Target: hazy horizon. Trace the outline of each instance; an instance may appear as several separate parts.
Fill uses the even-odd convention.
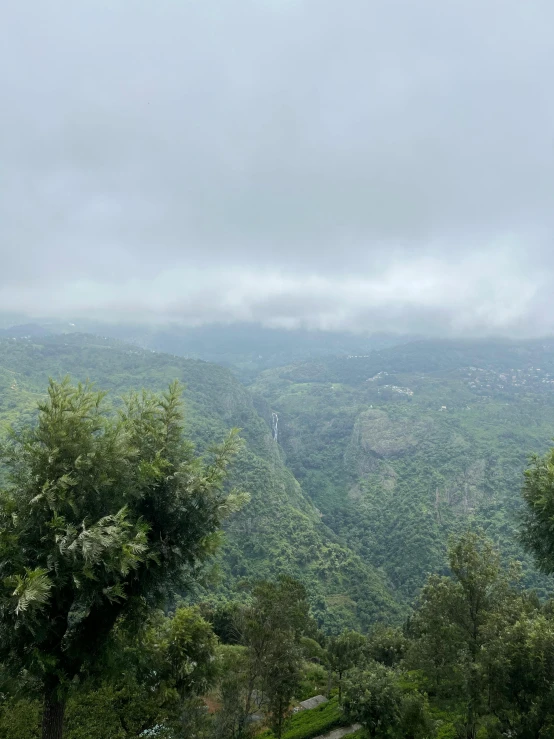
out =
[[[40,5],[23,0],[5,6],[0,31],[2,114],[0,122],[0,240],[4,265],[0,273],[0,311],[37,317],[203,325],[219,322],[317,330],[474,337],[485,336],[537,337],[554,334],[554,248],[554,146],[554,105],[548,91],[554,70],[553,5],[544,1],[490,0],[395,0],[336,2],[329,0],[257,0],[137,3],[58,0]]]

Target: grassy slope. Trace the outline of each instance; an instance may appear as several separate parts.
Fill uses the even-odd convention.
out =
[[[280,446],[273,441],[269,425],[255,409],[249,392],[225,369],[216,365],[141,350],[119,342],[86,335],[70,335],[27,340],[0,340],[0,423],[32,419],[37,400],[43,394],[50,376],[58,378],[68,373],[75,380],[90,379],[116,396],[135,388],[163,389],[175,377],[186,384],[187,431],[200,451],[215,440],[220,440],[231,426],[241,426],[246,445],[235,468],[232,482],[252,494],[251,502],[229,522],[220,563],[221,575],[214,598],[229,596],[243,577],[271,577],[280,572],[287,572],[303,580],[308,587],[314,611],[327,629],[336,631],[346,625],[365,629],[374,619],[400,618],[401,610],[393,598],[383,575],[342,543],[322,522],[319,514],[283,461]]]
[[[312,739],[329,732],[335,728],[348,725],[350,723],[338,704],[338,699],[335,697],[329,701],[313,709],[300,711],[292,715],[287,722],[286,728],[283,734],[283,739]],[[274,735],[271,731],[267,730],[258,735],[260,739],[273,739]]]

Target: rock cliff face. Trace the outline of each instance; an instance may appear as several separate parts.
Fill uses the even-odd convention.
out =
[[[397,457],[408,453],[416,447],[425,425],[421,423],[414,423],[405,418],[391,419],[385,411],[377,409],[369,409],[360,414],[355,423],[348,452],[357,462],[360,475],[373,468],[372,461],[376,459],[385,459]]]
[[[364,480],[376,479],[381,487],[384,498],[395,489],[399,476],[394,463],[412,455],[424,454],[428,451],[429,441],[440,430],[432,419],[423,418],[418,421],[405,417],[391,418],[385,410],[370,409],[363,412],[357,417],[345,455],[345,464],[358,478],[350,489],[350,498],[360,499]],[[446,506],[458,514],[467,514],[482,502],[486,495],[487,467],[485,458],[476,457],[470,442],[458,432],[445,429],[445,439],[454,456],[462,454],[466,456],[463,464],[441,475],[440,483],[435,486],[435,507]]]

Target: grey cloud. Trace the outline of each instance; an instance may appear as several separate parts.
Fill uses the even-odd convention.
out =
[[[190,321],[230,319],[357,329],[376,322],[400,331],[536,333],[554,331],[552,301],[545,286],[554,272],[554,98],[549,91],[554,70],[553,7],[550,0],[374,0],[192,0],[185,2],[58,0],[38,4],[23,0],[4,8],[0,34],[0,163],[0,241],[4,265],[0,275],[0,306],[21,310],[168,316]]]

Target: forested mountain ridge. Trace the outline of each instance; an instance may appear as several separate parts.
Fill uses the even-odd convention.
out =
[[[0,310],[0,337],[42,336],[52,334],[86,333],[125,341],[149,350],[217,363],[231,368],[244,381],[252,380],[264,369],[286,365],[293,361],[298,361],[329,355],[346,356],[353,353],[364,354],[369,351],[406,342],[409,338],[390,334],[354,334],[347,332],[312,331],[299,329],[293,330],[263,327],[250,323],[236,323],[231,326],[218,323],[195,326],[173,324],[109,323],[76,318],[74,322],[51,319],[33,319],[20,317],[21,323],[13,325],[13,317],[3,315]]]
[[[507,556],[522,559],[527,584],[545,591],[551,588],[548,579],[538,576],[533,565],[516,544],[523,470],[531,451],[543,452],[554,435],[554,343],[550,341],[419,341],[359,356],[322,358],[263,372],[252,386],[279,417],[280,438],[288,465],[323,514],[324,521],[367,561],[380,565],[409,602],[430,572],[443,570],[447,536],[469,525],[483,526]]]
[[[365,629],[375,619],[400,618],[405,609],[396,600],[383,574],[348,548],[321,520],[320,514],[284,463],[279,445],[274,440],[270,426],[255,409],[249,390],[239,383],[227,369],[214,364],[146,351],[119,341],[87,335],[67,335],[0,340],[0,422],[19,424],[31,418],[50,377],[59,378],[69,374],[74,381],[90,379],[111,392],[114,399],[132,389],[162,389],[175,378],[185,383],[186,430],[200,451],[223,437],[230,427],[240,427],[246,443],[234,467],[231,483],[251,494],[250,502],[228,522],[225,541],[218,559],[220,570],[217,585],[198,596],[216,598],[230,595],[243,578],[269,578],[285,572],[301,579],[309,588],[314,613],[326,630],[337,631],[347,625]]]
[[[316,615],[332,632],[345,625],[364,628],[375,618],[395,619],[412,602],[428,573],[444,570],[447,536],[469,525],[482,525],[507,557],[521,558],[527,583],[545,593],[551,588],[516,544],[522,475],[530,451],[543,452],[554,435],[554,343],[550,341],[418,341],[357,355],[320,357],[263,371],[247,389],[223,366],[145,350],[118,340],[73,334],[0,340],[0,421],[21,421],[33,409],[49,378],[70,374],[76,381],[89,377],[117,395],[142,386],[159,390],[175,377],[186,383],[187,428],[200,450],[231,427],[240,426],[247,444],[235,467],[235,481],[253,495],[250,504],[227,524],[227,539],[220,558],[221,575],[218,593],[227,593],[245,577],[270,577],[278,572],[288,572],[306,581]],[[273,437],[275,420],[278,428],[278,444]]]
[[[224,523],[224,545],[182,592],[187,600],[169,601],[168,615],[152,612],[150,631],[110,642],[121,668],[116,674],[100,660],[103,679],[72,685],[61,704],[39,671],[34,675],[44,695],[43,727],[52,724],[50,707],[63,705],[68,736],[88,738],[101,732],[118,739],[179,725],[177,736],[250,736],[254,712],[274,731],[260,730],[259,736],[304,739],[357,720],[364,726],[358,736],[468,737],[507,735],[503,727],[521,726],[513,736],[551,736],[552,599],[545,602],[520,587],[518,568],[508,564],[512,558],[522,561],[524,582],[549,596],[551,585],[518,543],[520,500],[527,452],[545,450],[554,432],[554,353],[551,344],[417,342],[363,355],[322,358],[262,372],[248,388],[223,366],[149,351],[115,340],[86,335],[45,336],[34,334],[0,340],[0,425],[33,423],[50,377],[89,378],[108,391],[117,409],[130,389],[163,390],[174,378],[185,384],[186,432],[202,455],[238,425],[245,441],[221,495],[236,487],[250,493],[251,501]],[[4,522],[21,536],[35,515],[35,502],[50,494],[50,479],[57,479],[56,495],[63,505],[68,483],[80,494],[85,489],[94,512],[99,494],[129,489],[131,499],[151,479],[150,501],[171,501],[170,486],[199,482],[200,498],[170,511],[182,511],[176,530],[188,541],[188,523],[201,500],[210,500],[202,474],[169,473],[168,438],[181,439],[181,427],[172,426],[172,408],[178,408],[178,386],[157,400],[164,428],[151,421],[149,394],[124,406],[120,427],[106,408],[106,426],[96,425],[95,411],[73,399],[97,398],[93,391],[52,383],[40,414],[41,424],[32,444],[33,458],[15,440],[5,446],[6,469],[20,473],[6,482],[6,505],[18,504],[27,518],[4,511]],[[552,452],[532,463],[525,488],[526,516],[522,528],[545,573],[553,570],[550,545]],[[34,684],[22,700],[13,688],[4,695],[0,726],[6,737],[35,736],[41,709]],[[323,711],[288,721],[292,704],[327,689],[335,695]],[[13,591],[5,615],[4,654],[25,664],[29,650],[13,638]],[[33,582],[50,575],[38,568],[16,578],[20,601],[44,602]],[[74,534],[90,536],[110,515],[91,526],[73,494]],[[37,537],[72,562],[74,552],[37,528]],[[163,665],[173,665],[175,638],[180,645],[176,672],[158,672]],[[191,689],[188,668],[199,664],[198,681]],[[181,687],[168,703],[166,679]],[[121,429],[121,446],[112,446],[111,428]],[[201,459],[188,461],[190,471],[207,468]],[[43,624],[66,623],[42,613]],[[18,560],[5,548],[5,567]],[[110,449],[126,453],[121,467]],[[67,581],[63,576],[53,584],[61,593]],[[65,655],[63,637],[52,654]],[[56,508],[50,525],[61,527]],[[165,537],[151,537],[165,548]]]

